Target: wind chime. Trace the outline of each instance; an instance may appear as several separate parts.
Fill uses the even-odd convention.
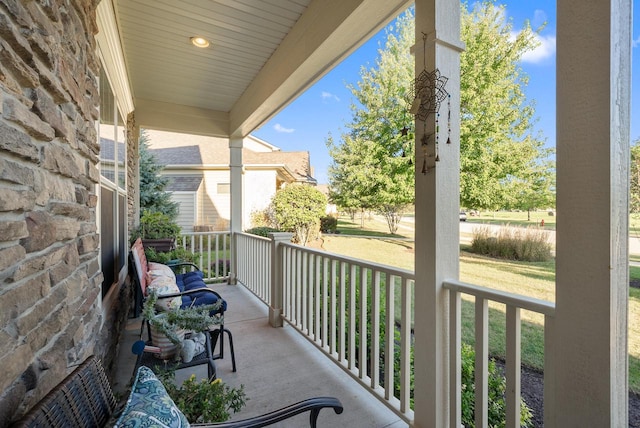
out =
[[[414,115],[416,119],[423,122],[423,135],[420,140],[423,154],[422,174],[427,174],[431,169],[427,163],[427,158],[433,157],[436,163],[439,161],[439,135],[440,115],[439,110],[441,104],[446,98],[448,111],[447,116],[447,125],[448,129],[447,144],[451,143],[450,139],[451,129],[450,95],[445,89],[448,78],[441,75],[437,68],[431,72],[426,72],[426,45],[427,35],[423,33],[423,70],[412,83],[409,95],[411,102],[410,113]],[[435,132],[431,133],[427,133],[427,125],[426,121],[429,116],[435,113],[436,117],[435,124]],[[433,138],[434,142],[434,149],[432,154],[429,154],[429,146]]]

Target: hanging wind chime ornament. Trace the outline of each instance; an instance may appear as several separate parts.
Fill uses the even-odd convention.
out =
[[[430,170],[427,164],[427,157],[434,157],[436,162],[440,161],[439,154],[439,111],[441,103],[448,98],[448,111],[447,117],[448,133],[447,143],[450,144],[450,96],[445,88],[448,78],[441,75],[437,68],[431,72],[426,72],[426,43],[427,35],[423,32],[423,49],[424,69],[412,83],[409,95],[409,100],[411,105],[409,112],[414,115],[416,119],[423,122],[424,130],[421,142],[423,153],[423,160],[422,173],[427,174]],[[435,130],[434,134],[427,134],[426,129],[426,121],[429,116],[436,113]],[[435,145],[433,154],[429,156],[428,149],[429,141],[432,135],[435,135]]]

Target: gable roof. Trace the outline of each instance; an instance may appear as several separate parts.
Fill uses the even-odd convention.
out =
[[[151,130],[146,130],[150,151],[158,163],[172,169],[197,167],[201,169],[214,168],[228,168],[230,163],[229,139],[225,138],[182,134]],[[316,180],[312,177],[309,151],[285,152],[270,144],[252,136],[248,136],[245,140],[249,140],[247,146],[257,149],[257,151],[246,147],[242,149],[243,165],[247,168],[264,168],[285,169],[288,174],[292,175],[295,181],[315,184]]]

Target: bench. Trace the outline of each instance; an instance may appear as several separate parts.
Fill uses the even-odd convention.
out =
[[[224,358],[224,333],[228,338],[231,355],[232,371],[237,372],[233,342],[233,337],[229,329],[224,327],[224,313],[227,308],[227,304],[218,293],[207,287],[203,280],[203,274],[199,270],[187,272],[182,274],[175,274],[172,267],[158,263],[148,262],[145,253],[142,241],[139,237],[131,247],[130,258],[130,265],[135,286],[135,304],[134,317],[138,317],[148,288],[155,288],[158,292],[159,297],[170,302],[164,310],[169,310],[176,307],[188,307],[193,304],[212,304],[222,299],[222,305],[218,315],[220,320],[219,327],[209,332],[213,350],[220,340],[219,352],[213,356],[213,360]],[[192,263],[186,264],[196,267]]]
[[[24,417],[12,425],[12,427],[65,428],[85,428],[104,427],[111,422],[115,422],[117,403],[101,363],[98,359],[92,356],[80,365],[27,413]],[[242,420],[209,424],[194,424],[190,426],[199,427],[238,428],[254,428],[265,427],[305,412],[310,412],[310,427],[316,427],[320,410],[324,408],[333,408],[337,415],[343,413],[343,407],[338,399],[330,397],[318,397],[305,400],[267,414]]]

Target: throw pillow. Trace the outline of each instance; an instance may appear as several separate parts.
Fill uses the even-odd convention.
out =
[[[153,427],[161,426],[164,427],[176,428],[189,427],[189,423],[184,415],[177,407],[162,384],[151,370],[145,366],[141,366],[138,371],[123,413],[115,424],[114,428]]]
[[[155,279],[147,285],[147,294],[153,289],[159,297],[169,294],[179,293],[180,291],[175,281],[168,277],[160,276]],[[156,310],[164,312],[180,308],[182,301],[181,296],[163,299],[158,299],[155,306]]]

